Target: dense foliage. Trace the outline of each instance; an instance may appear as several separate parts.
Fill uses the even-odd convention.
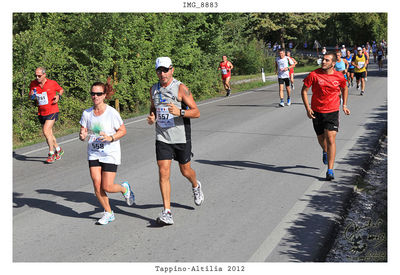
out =
[[[151,84],[157,81],[154,69],[154,62],[157,56],[170,56],[175,66],[175,77],[185,83],[197,98],[213,95],[218,92],[220,81],[217,67],[222,55],[227,55],[235,66],[234,74],[246,74],[259,73],[262,67],[267,71],[273,71],[273,58],[266,49],[266,41],[272,40],[282,42],[289,39],[299,43],[305,39],[310,39],[326,30],[344,39],[352,38],[361,40],[386,39],[387,14],[340,15],[336,14],[272,14],[220,13],[47,13],[14,13],[13,19],[13,142],[25,142],[41,132],[36,116],[36,106],[28,98],[29,83],[34,79],[35,69],[40,66],[47,68],[47,77],[55,80],[67,91],[60,104],[60,119],[57,127],[77,125],[83,110],[91,105],[88,90],[94,81],[106,81],[108,75],[112,77],[117,92],[112,99],[118,99],[123,113],[128,114],[135,113],[147,106]],[[340,34],[336,27],[345,26],[348,19],[353,20],[352,28],[342,27]]]

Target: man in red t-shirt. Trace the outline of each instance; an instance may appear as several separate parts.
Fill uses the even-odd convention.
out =
[[[221,75],[224,87],[227,93],[226,96],[229,96],[231,91],[230,84],[231,75],[231,71],[233,68],[233,64],[229,61],[228,61],[226,56],[224,56],[222,57],[223,61],[221,61],[219,65],[218,70],[221,70]]]
[[[38,116],[39,120],[42,125],[42,130],[49,148],[47,163],[53,163],[57,159],[61,159],[61,157],[64,152],[58,145],[52,129],[56,120],[58,120],[58,114],[59,112],[58,103],[64,91],[57,82],[46,78],[46,73],[44,67],[38,67],[35,72],[36,79],[30,83],[30,90],[29,95],[32,99],[37,101],[38,109]]]
[[[346,115],[350,115],[350,111],[347,107],[348,90],[344,76],[341,72],[337,72],[334,68],[336,63],[336,54],[331,52],[324,55],[320,69],[313,70],[304,80],[304,84],[302,88],[302,99],[307,112],[307,116],[313,120],[314,129],[317,135],[318,141],[323,150],[323,162],[328,165],[328,170],[326,174],[326,179],[330,180],[334,179],[333,169],[336,151],[336,147],[335,140],[339,125],[340,94],[342,95],[343,103],[343,111]],[[311,106],[310,108],[307,93],[312,85],[312,93]]]

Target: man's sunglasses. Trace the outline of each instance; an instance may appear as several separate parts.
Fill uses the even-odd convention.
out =
[[[105,94],[105,92],[101,93],[90,92],[91,97],[92,96],[97,96],[95,95],[100,96],[101,96]]]
[[[172,67],[167,68],[163,67],[160,67],[156,69],[156,72],[159,73],[164,72],[162,73],[167,73]]]

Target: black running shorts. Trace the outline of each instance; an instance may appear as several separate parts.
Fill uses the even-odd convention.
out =
[[[39,121],[42,125],[46,123],[44,122],[47,120],[53,120],[57,121],[58,119],[58,115],[59,113],[57,112],[49,115],[43,116],[39,115],[38,117]]]
[[[101,167],[103,172],[117,172],[117,168],[118,166],[114,164],[107,163],[103,163],[98,160],[89,160],[89,168],[92,167],[100,166]]]
[[[185,143],[179,144],[169,144],[159,141],[156,140],[156,156],[157,160],[171,160],[173,159],[177,161],[181,164],[185,164],[189,162],[190,161],[193,154],[192,155],[191,148],[192,150],[191,142],[190,140]]]
[[[365,78],[365,71],[363,72],[355,72],[356,81],[357,80],[361,78]]]
[[[316,134],[319,135],[323,134],[325,130],[334,131],[338,132],[339,124],[339,111],[334,112],[330,113],[319,113],[314,111],[314,113],[315,119],[311,120],[313,121],[313,126]]]
[[[285,84],[285,86],[289,86],[290,85],[290,81],[289,78],[278,78],[278,82],[280,85]]]

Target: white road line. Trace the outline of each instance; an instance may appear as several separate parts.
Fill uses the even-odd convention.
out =
[[[317,195],[318,191],[322,186],[325,182],[319,180],[315,180],[313,184],[306,190],[302,198],[298,200],[295,204],[281,221],[274,229],[268,237],[264,241],[248,261],[251,262],[264,262],[269,256],[277,246],[281,240],[287,233],[287,231],[293,224],[297,219],[299,214],[302,213],[307,206],[311,198],[315,195]],[[324,176],[325,172],[321,172],[320,178]]]
[[[249,91],[247,92],[238,94],[233,96],[227,97],[221,98],[223,99],[218,99],[208,102],[200,104],[197,105],[199,106],[203,106],[212,103],[214,103],[231,98],[232,98],[244,95],[250,93],[254,92],[253,91]],[[43,150],[48,149],[47,145],[46,147],[42,147],[22,154],[26,155],[30,154]],[[77,136],[76,138],[74,138],[64,141],[57,143],[60,145],[68,143],[79,139],[78,138]],[[148,118],[143,118],[141,119],[140,119],[126,123],[125,124],[125,125],[129,125],[134,123],[146,120]]]

